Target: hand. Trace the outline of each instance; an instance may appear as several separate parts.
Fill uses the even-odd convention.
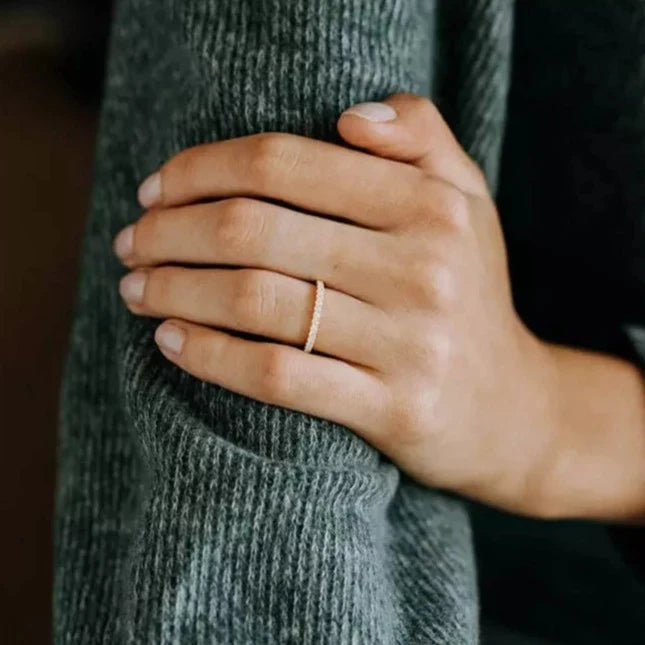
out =
[[[166,358],[197,377],[269,403],[292,408],[346,425],[422,483],[449,489],[516,512],[542,514],[542,485],[555,441],[554,364],[550,350],[527,330],[513,309],[503,238],[496,210],[481,172],[461,148],[432,103],[411,95],[395,95],[382,104],[364,104],[342,114],[337,127],[343,139],[359,151],[288,134],[267,133],[194,147],[174,156],[140,186],[140,202],[150,210],[116,237],[115,251],[133,271],[121,282],[121,294],[134,314],[170,319],[157,329],[156,340]],[[314,355],[301,351],[311,322],[315,279],[325,280],[327,291]],[[250,332],[267,340],[250,340],[228,332]]]

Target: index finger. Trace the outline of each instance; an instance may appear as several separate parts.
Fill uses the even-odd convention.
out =
[[[395,224],[397,213],[406,214],[414,204],[415,187],[422,185],[423,173],[418,169],[405,163],[379,158],[366,153],[296,135],[277,133],[264,133],[240,138],[199,145],[182,151],[165,163],[140,186],[139,199],[144,207],[160,206],[167,207],[203,200],[239,196],[250,196],[277,200],[311,212],[333,216],[355,222],[367,227],[380,228]]]

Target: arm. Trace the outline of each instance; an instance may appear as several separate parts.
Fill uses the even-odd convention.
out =
[[[544,429],[554,438],[542,475],[540,488],[539,513],[551,517],[628,521],[645,521],[645,379],[637,365],[622,358],[550,344],[548,351],[553,362],[552,399],[555,403],[557,413],[553,416],[553,425]]]
[[[141,178],[174,152],[190,145],[273,128],[330,138],[337,113],[349,103],[417,85],[410,79],[422,77],[416,61],[428,62],[426,4],[385,0],[336,0],[324,3],[242,1],[147,3],[122,1],[117,11],[98,151],[92,211],[85,246],[83,278],[64,391],[61,475],[58,501],[56,622],[58,642],[114,642],[118,635],[139,642],[352,642],[394,642],[394,636],[436,629],[431,619],[419,626],[419,612],[395,601],[412,581],[426,612],[442,611],[444,639],[452,643],[470,638],[477,628],[468,521],[459,504],[405,482],[372,448],[341,426],[261,403],[198,381],[167,363],[153,345],[154,324],[119,309],[116,290],[119,268],[110,255],[111,238],[121,226],[137,218],[136,187]],[[426,539],[412,546],[404,541],[405,527]]]
[[[123,299],[135,314],[179,318],[161,326],[156,337],[165,356],[192,374],[243,393],[346,424],[423,484],[443,487],[505,509],[539,517],[627,518],[640,512],[643,496],[643,405],[641,372],[625,360],[546,343],[529,331],[512,307],[503,241],[495,208],[479,171],[460,148],[433,105],[412,95],[395,95],[385,103],[354,106],[340,117],[338,129],[347,142],[368,150],[381,158],[286,134],[241,138],[182,151],[142,184],[140,198],[150,211],[120,234],[114,247],[126,265],[136,270],[122,280]],[[303,345],[309,320],[303,306],[314,278],[331,285],[316,347],[325,357],[310,357],[288,345]],[[248,267],[244,271],[173,268],[167,262]],[[235,339],[220,328],[251,332],[286,344]],[[350,225],[298,212],[299,207],[344,218]],[[264,196],[292,206],[280,207],[240,195]],[[251,171],[239,175],[240,164]]]

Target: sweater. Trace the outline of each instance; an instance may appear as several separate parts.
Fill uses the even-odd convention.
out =
[[[263,131],[286,131],[336,142],[335,120],[346,107],[403,90],[434,98],[466,150],[481,165],[497,198],[507,240],[516,305],[525,322],[544,339],[616,353],[636,361],[645,356],[645,102],[645,6],[639,1],[387,0],[118,0],[115,8],[77,302],[62,390],[55,540],[54,639],[57,644],[331,644],[632,643],[645,628],[645,591],[601,525],[550,525],[509,518],[415,483],[348,429],[322,419],[258,402],[188,376],[163,358],[152,341],[156,321],[130,315],[118,298],[117,285],[122,269],[110,250],[114,234],[142,214],[136,202],[137,183],[171,155],[191,145]],[[504,533],[505,522],[518,522],[519,529]],[[547,529],[554,539],[529,538]],[[534,577],[527,597],[527,567]]]

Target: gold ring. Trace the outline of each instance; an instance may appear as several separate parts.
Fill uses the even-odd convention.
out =
[[[309,332],[303,351],[310,354],[313,349],[319,329],[325,293],[325,283],[321,280],[316,280],[316,290],[314,307]]]

